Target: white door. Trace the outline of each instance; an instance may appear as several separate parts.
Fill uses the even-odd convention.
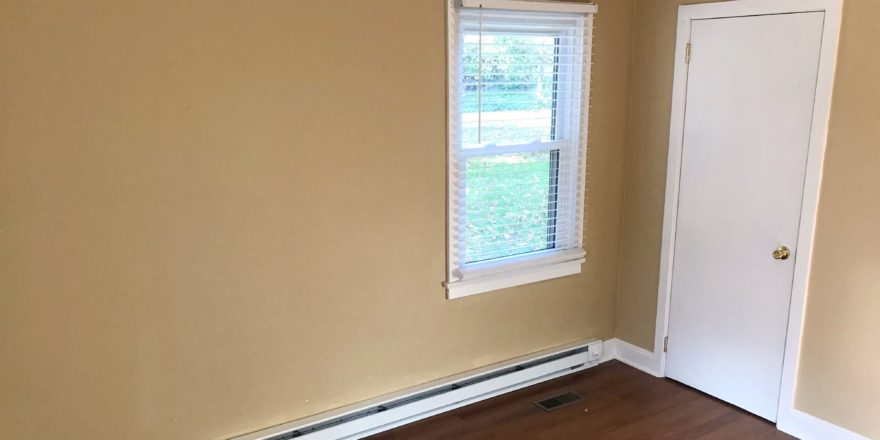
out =
[[[816,12],[694,20],[691,29],[691,54],[688,68],[679,198],[673,261],[666,375],[772,421],[776,418],[803,191],[824,13]],[[790,249],[791,256],[786,259],[772,253],[782,245]]]

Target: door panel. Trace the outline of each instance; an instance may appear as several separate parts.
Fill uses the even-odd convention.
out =
[[[823,12],[696,20],[692,22],[678,210],[672,280],[666,375],[771,420],[775,420],[777,407],[812,114],[818,66]],[[771,258],[772,251],[783,244],[792,249],[792,256],[785,261]]]

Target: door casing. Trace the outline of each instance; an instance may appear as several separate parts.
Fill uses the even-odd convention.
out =
[[[668,333],[669,311],[677,217],[687,84],[686,50],[690,37],[692,20],[806,12],[824,12],[824,19],[815,97],[799,229],[798,257],[795,264],[779,401],[777,412],[777,428],[796,436],[806,434],[803,421],[807,416],[794,408],[794,399],[812,254],[824,156],[826,145],[842,13],[842,0],[735,0],[723,2],[679,6],[670,130],[664,217],[663,222],[659,285],[653,359],[656,368],[665,375],[665,339]]]

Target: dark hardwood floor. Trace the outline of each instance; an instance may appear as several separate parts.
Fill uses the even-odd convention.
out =
[[[610,361],[594,368],[484,401],[370,437],[369,440],[427,440],[431,439],[484,440],[529,439],[543,440],[604,439],[794,439],[776,429],[773,424],[677,382],[656,378],[616,361]],[[545,413],[532,403],[569,391],[580,394],[584,400]]]

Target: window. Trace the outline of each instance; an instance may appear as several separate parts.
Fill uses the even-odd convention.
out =
[[[586,257],[582,246],[586,149],[586,126],[589,88],[592,18],[597,8],[591,4],[513,0],[450,0],[449,33],[449,271],[447,283],[449,299],[577,273]]]

